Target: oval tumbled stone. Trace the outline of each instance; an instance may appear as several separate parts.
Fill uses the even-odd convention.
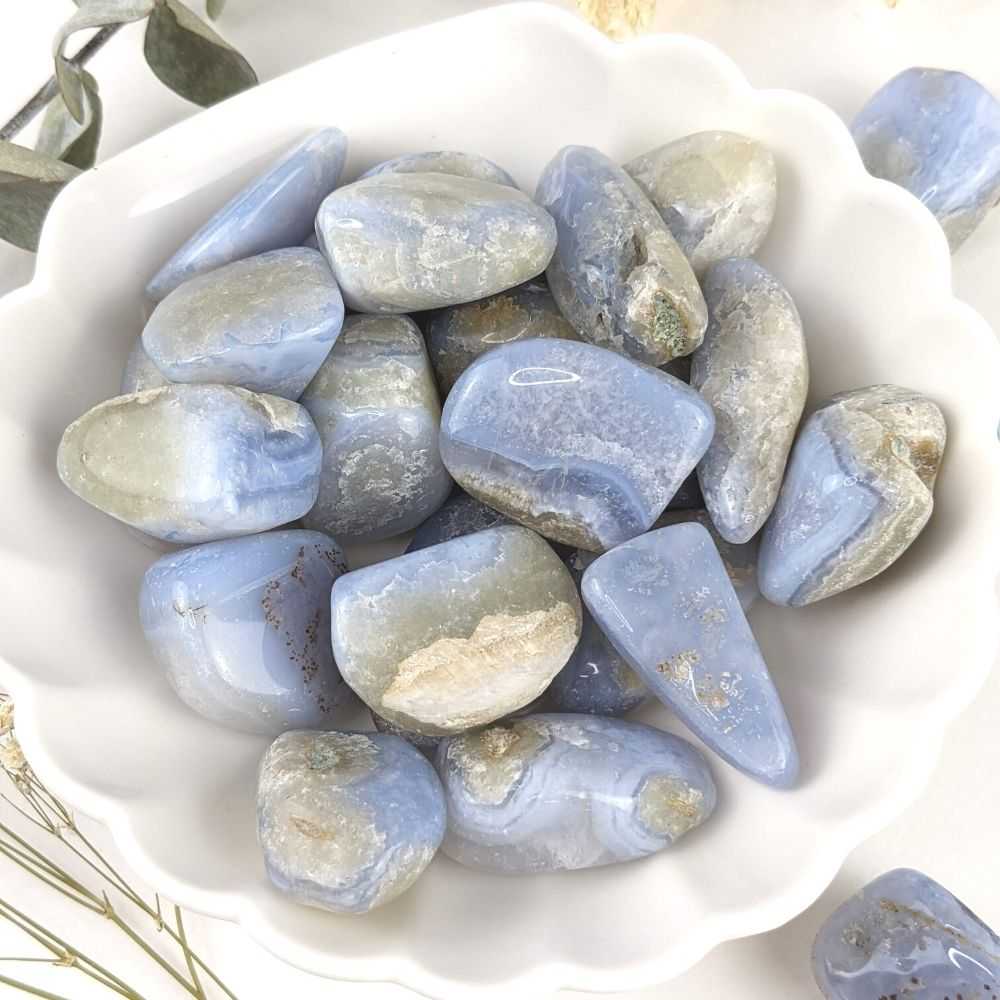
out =
[[[507,722],[445,740],[438,749],[435,763],[445,788],[448,822],[442,852],[468,867],[513,874],[593,867],[640,858],[668,847],[712,815],[717,794],[707,763],[696,749],[682,739],[641,724],[586,715],[541,714]]]
[[[82,499],[106,513],[153,536],[172,542],[203,542],[266,530],[299,518],[311,508],[317,496],[322,456],[320,438],[308,413],[296,403],[231,386],[209,385],[173,385],[110,399],[94,407],[67,428],[58,447],[57,468],[63,483]]]
[[[142,345],[141,334],[135,341],[127,357],[120,384],[120,395],[125,395],[150,389],[159,388],[172,384],[171,380],[164,376],[149,357]]]
[[[404,154],[377,164],[363,173],[359,180],[386,173],[438,173],[481,180],[517,188],[512,176],[493,162],[479,155],[453,151],[429,151],[417,153]]]
[[[536,699],[570,656],[580,634],[581,608],[575,584],[561,560],[541,538],[520,526],[502,526],[456,539],[346,574],[335,582],[332,594],[332,633],[334,653],[343,677],[374,712],[406,729],[429,735],[449,734],[493,721]]]
[[[142,344],[151,361],[173,382],[234,384],[253,391],[297,399],[327,356],[340,331],[344,316],[343,300],[331,271],[321,253],[307,248],[285,248],[231,263],[185,282],[158,303],[143,331]]]
[[[933,510],[933,488],[946,442],[945,419],[936,404],[918,392],[894,385],[878,385],[835,395],[806,421],[793,449],[779,498],[762,536],[757,576],[762,595],[774,604],[800,606],[825,598],[867,581],[890,566],[907,549],[926,524]]]
[[[485,181],[436,173],[384,173],[358,181],[334,192],[322,204],[315,223],[320,244],[331,265],[349,307],[360,312],[404,312],[436,308],[479,299],[517,285],[544,271],[556,246],[555,224],[550,216],[519,190]]]
[[[558,231],[558,247],[547,272],[548,284],[562,312],[584,339],[657,366],[689,353],[701,343],[707,320],[705,303],[696,278],[686,257],[653,205],[626,172],[598,150],[578,145],[563,148],[542,172],[535,198],[554,215]]]
[[[648,530],[708,447],[715,426],[711,409],[694,390],[671,376],[591,344],[537,338],[500,347],[483,356],[464,372],[448,397],[442,416],[441,455],[453,478],[470,494],[555,541],[592,551],[602,551]]]

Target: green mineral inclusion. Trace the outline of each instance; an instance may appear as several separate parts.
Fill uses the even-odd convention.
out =
[[[655,340],[668,348],[671,358],[679,356],[683,353],[687,345],[686,330],[685,324],[673,303],[661,294],[657,298],[654,311],[653,328]]]

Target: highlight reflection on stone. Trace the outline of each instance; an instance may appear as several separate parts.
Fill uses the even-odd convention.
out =
[[[516,188],[516,184],[511,175],[490,160],[478,155],[453,151],[431,151],[427,152],[404,154],[377,164],[362,174],[359,180],[386,173],[438,173],[486,181]]]

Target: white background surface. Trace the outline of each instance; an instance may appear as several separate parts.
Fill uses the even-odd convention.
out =
[[[808,971],[809,946],[818,924],[841,899],[884,870],[903,865],[920,868],[950,887],[994,926],[1000,926],[1000,866],[996,853],[1000,806],[993,780],[1000,768],[1000,748],[995,721],[1000,702],[1000,672],[996,672],[979,699],[949,735],[943,756],[925,796],[890,828],[853,854],[830,890],[804,915],[771,934],[723,946],[681,979],[630,997],[706,1000],[732,996],[744,1000],[806,1000],[817,995]],[[734,58],[755,85],[791,88],[811,93],[849,119],[871,91],[896,71],[914,63],[965,69],[1000,96],[1000,63],[995,56],[1000,30],[1000,0],[899,0],[895,10],[876,0],[660,0],[655,29],[685,32],[713,42]],[[249,59],[263,80],[363,40],[485,6],[468,0],[231,0],[219,28]],[[334,996],[348,1000],[393,1000],[413,995],[391,986],[335,984],[299,973],[274,960],[230,925],[190,916],[188,934],[241,1000],[287,996],[302,1000]],[[102,154],[107,157],[197,110],[163,88],[143,65],[139,30],[126,27],[89,66],[101,83],[107,118]],[[167,980],[148,972],[146,961],[107,927],[61,903],[5,862],[0,862],[0,894],[99,958],[153,1000],[184,995]],[[0,0],[0,121],[4,121],[48,75],[51,35],[73,8],[70,0]],[[955,257],[956,291],[1000,330],[1000,210]],[[0,973],[24,976],[74,1000],[110,996],[71,970],[3,965]],[[32,257],[0,244],[0,293],[30,279]],[[0,924],[0,956],[33,954],[29,942]],[[330,94],[332,122],[338,102],[351,97]],[[948,608],[941,608],[941,627],[949,628]],[[747,830],[748,837],[766,838],[767,830]],[[113,848],[99,830],[96,835],[113,857]],[[600,900],[594,900],[594,919],[600,921]]]

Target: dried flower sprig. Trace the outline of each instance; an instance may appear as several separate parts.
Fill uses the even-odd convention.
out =
[[[656,0],[577,0],[577,5],[584,17],[605,34],[616,40],[624,40],[648,28],[652,23],[656,8]]]

